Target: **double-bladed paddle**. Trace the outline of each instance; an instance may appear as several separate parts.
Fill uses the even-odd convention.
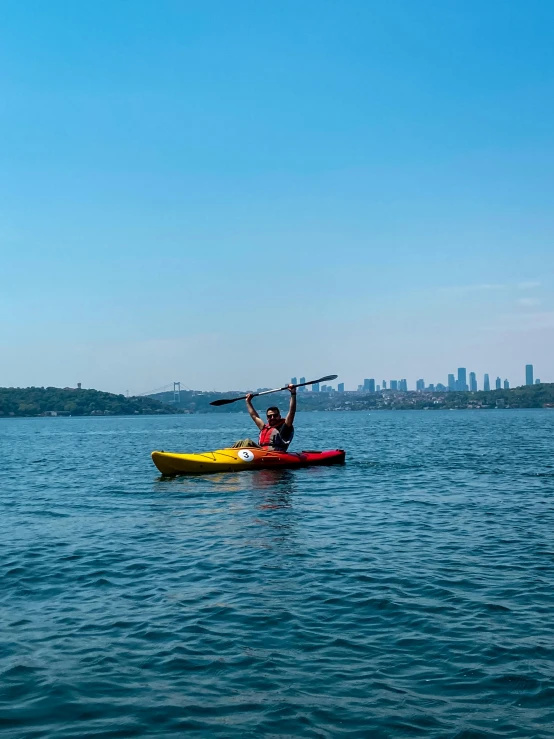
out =
[[[291,385],[294,387],[299,387],[334,380],[339,376],[335,374],[327,376],[312,381]],[[233,403],[237,401],[246,399],[247,395],[228,399],[219,399],[211,402],[210,405],[217,406]],[[290,386],[286,386],[257,393],[253,393],[252,396],[254,397],[286,390]]]

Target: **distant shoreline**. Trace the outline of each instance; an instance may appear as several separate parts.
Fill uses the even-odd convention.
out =
[[[314,411],[397,410],[483,409],[498,408],[531,408],[554,407],[554,384],[544,384],[518,387],[512,389],[470,392],[466,391],[442,391],[438,392],[416,391],[343,392],[298,392],[298,410]],[[241,395],[240,391],[223,393],[190,391],[181,391],[176,404],[174,393],[162,393],[151,396],[162,402],[170,403],[184,412],[235,413],[244,408],[243,401],[215,408],[209,404],[214,400]],[[255,406],[262,409],[272,403],[279,406],[283,412],[288,407],[288,393],[275,393],[270,401],[267,397],[254,399]]]
[[[32,388],[0,388],[0,418],[73,417],[89,417],[194,414],[236,414],[245,410],[243,401],[219,407],[209,405],[213,400],[235,396],[233,392],[226,393],[182,391],[177,395],[173,393],[162,393],[152,396],[137,396],[129,397],[90,389],[72,388]],[[433,411],[443,410],[542,409],[554,408],[554,383],[524,386],[506,390],[467,392],[450,392],[384,391],[372,393],[346,392],[298,393],[298,410],[307,412],[330,411],[374,411],[415,410]],[[285,411],[288,406],[288,393],[277,393],[270,398],[259,398],[254,400],[261,412],[271,403]]]
[[[130,397],[89,389],[73,388],[31,387],[29,388],[0,388],[0,418],[43,417],[77,417],[149,415],[179,414],[180,410],[150,397]]]
[[[413,412],[436,412],[465,411],[479,412],[506,411],[554,411],[554,407],[548,406],[546,407],[507,407],[469,408],[395,408],[363,409],[342,409],[338,408],[325,410],[313,409],[300,409],[297,413],[368,413]],[[0,421],[12,421],[33,419],[37,420],[66,419],[92,419],[96,420],[110,418],[131,418],[136,419],[175,415],[184,417],[191,416],[217,416],[214,412],[197,411],[195,412],[167,414],[149,413],[137,414],[133,413],[85,415],[62,415],[54,416],[42,414],[38,415],[28,415],[0,416]],[[248,415],[244,412],[236,412],[231,415]]]

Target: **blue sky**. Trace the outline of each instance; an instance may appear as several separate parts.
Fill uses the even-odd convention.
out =
[[[149,2],[18,2],[6,0],[0,6],[3,42],[0,48],[0,242],[2,273],[0,343],[0,385],[82,385],[113,391],[144,392],[177,380],[194,389],[222,389],[280,385],[292,375],[311,377],[334,372],[352,389],[365,377],[441,382],[458,366],[523,383],[525,363],[532,361],[541,380],[554,381],[553,213],[554,177],[554,5],[549,1],[409,1]]]

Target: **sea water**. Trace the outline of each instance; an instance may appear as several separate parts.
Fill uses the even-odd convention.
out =
[[[162,737],[553,737],[554,726],[554,410],[445,412],[299,413],[294,448],[346,448],[346,466],[256,471],[162,480],[150,460],[150,450],[197,451],[215,449],[253,432],[248,416],[228,414],[156,417],[7,419],[0,421],[0,734],[5,738]]]

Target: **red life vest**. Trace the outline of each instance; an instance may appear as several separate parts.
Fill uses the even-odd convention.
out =
[[[278,451],[286,451],[288,445],[292,439],[292,433],[291,438],[286,444],[280,437],[280,431],[285,424],[285,419],[281,419],[274,425],[265,424],[260,432],[259,441],[259,445],[264,448],[269,448]]]

